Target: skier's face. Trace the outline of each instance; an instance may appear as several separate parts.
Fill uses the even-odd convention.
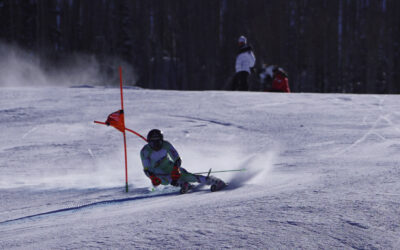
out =
[[[162,140],[150,140],[149,143],[149,145],[152,149],[157,151],[161,149],[163,142]]]

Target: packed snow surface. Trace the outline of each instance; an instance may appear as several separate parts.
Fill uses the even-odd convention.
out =
[[[180,195],[178,189],[173,187],[159,187],[152,191],[151,182],[143,175],[139,153],[145,141],[131,133],[127,133],[129,193],[125,192],[125,177],[122,133],[113,128],[93,123],[94,120],[105,121],[107,115],[121,108],[119,88],[81,86],[77,88],[59,87],[15,88],[0,88],[0,249],[80,249],[84,248],[169,249],[295,249],[299,248],[346,249],[400,248],[400,98],[394,95],[294,94],[213,91],[191,92],[148,90],[128,88],[124,90],[126,126],[144,135],[152,128],[162,128],[166,140],[170,141],[180,153],[185,168],[192,172],[202,172],[246,168],[244,172],[220,173],[213,174],[229,183],[227,189],[211,193],[207,187],[200,187],[190,194]]]

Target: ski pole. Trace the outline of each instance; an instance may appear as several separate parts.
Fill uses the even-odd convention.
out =
[[[233,170],[227,170],[215,171],[211,171],[211,173],[216,173],[231,172],[242,172],[247,170],[245,169],[237,169]],[[196,174],[208,174],[209,172],[208,170],[207,172],[203,172],[193,173]]]

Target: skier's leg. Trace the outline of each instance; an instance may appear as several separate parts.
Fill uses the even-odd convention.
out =
[[[243,71],[239,72],[239,82],[240,82],[239,86],[239,90],[244,91],[250,90],[249,89],[248,79],[249,73],[246,71]]]
[[[179,183],[184,183],[186,182],[191,183],[198,182],[200,183],[196,176],[196,175],[193,174],[189,172],[185,169],[181,167],[180,170],[181,176],[179,180]]]
[[[241,83],[241,79],[240,72],[239,72],[235,74],[233,79],[232,90],[236,91],[239,90],[240,90]]]
[[[200,184],[210,185],[209,182],[208,178],[205,176],[193,174],[189,172],[185,169],[184,168],[180,168],[181,173],[181,177],[179,181],[183,183],[186,182],[192,183],[196,182]]]

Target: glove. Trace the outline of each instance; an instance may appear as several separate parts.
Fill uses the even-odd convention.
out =
[[[181,174],[179,170],[179,167],[178,166],[174,166],[172,169],[171,173],[171,177],[172,181],[176,181],[180,179],[178,178],[181,178]]]
[[[161,184],[161,182],[162,182],[160,178],[154,175],[151,175],[150,178],[152,182],[153,186],[157,186]]]
[[[147,176],[151,179],[153,186],[157,186],[161,184],[161,182],[162,182],[160,178],[154,175],[155,174],[150,171],[146,169],[145,171],[144,169],[144,172],[146,175]]]

